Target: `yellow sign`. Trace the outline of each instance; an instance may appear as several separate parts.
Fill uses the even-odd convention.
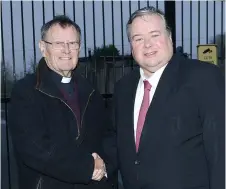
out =
[[[217,65],[217,59],[218,61],[217,52],[217,45],[215,44],[207,44],[205,45],[197,45],[198,57],[199,60],[211,63]]]

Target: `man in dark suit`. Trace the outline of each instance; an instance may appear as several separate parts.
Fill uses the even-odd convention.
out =
[[[77,67],[81,44],[81,32],[80,27],[66,16],[61,15],[44,24],[41,29],[41,39],[39,46],[43,57],[40,61],[36,73],[28,75],[15,84],[11,97],[11,101],[9,111],[9,126],[15,151],[16,158],[18,165],[19,185],[19,189],[113,189],[113,183],[116,187],[114,172],[114,163],[111,145],[115,143],[111,133],[111,128],[106,120],[103,100],[100,94],[81,76],[74,70]]]
[[[119,167],[125,189],[224,189],[224,143],[224,79],[217,67],[211,64],[185,58],[178,55],[173,55],[173,49],[170,29],[167,25],[163,12],[151,7],[138,10],[132,14],[127,25],[127,32],[131,47],[133,57],[139,65],[140,69],[134,71],[120,80],[115,87],[114,99],[115,105],[115,123],[117,130],[117,138]]]

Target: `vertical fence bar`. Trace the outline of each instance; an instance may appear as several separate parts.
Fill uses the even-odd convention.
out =
[[[44,1],[42,1],[42,5],[43,17],[43,26],[45,22],[45,8]]]
[[[138,9],[140,9],[140,0],[138,0]]]
[[[206,44],[208,44],[208,13],[209,15],[208,10],[208,1],[206,1]]]
[[[92,1],[93,15],[93,31],[94,45],[94,52],[96,49],[96,36],[95,23],[95,1],[94,0]]]
[[[108,77],[108,64],[106,62],[106,56],[103,57],[104,61],[104,73],[105,83],[105,87],[104,94],[107,94],[108,92],[108,80],[109,82]]]
[[[213,13],[213,23],[214,21],[213,25],[214,23],[213,32],[213,42],[215,45],[216,41],[216,20],[215,22],[216,16],[216,9],[215,11],[216,7],[216,3],[217,2],[213,1],[213,10],[214,8]]]
[[[165,13],[165,15],[167,19],[169,25],[171,29],[171,33],[173,44],[173,50],[175,54],[176,50],[176,23],[175,8],[175,1],[164,1]]]
[[[15,56],[14,41],[14,32],[13,17],[12,2],[13,1],[10,1],[10,5],[11,15],[11,33],[12,39],[11,37],[12,41],[11,40],[12,44],[12,51],[13,65],[13,73],[14,83],[16,80],[15,65]]]
[[[129,15],[130,17],[132,13],[131,8],[131,1],[129,1]]]
[[[94,71],[95,75],[94,84],[96,87],[97,81],[97,76],[96,78],[97,74],[97,66],[96,55],[95,50],[96,52],[96,31],[95,16],[95,1],[93,0],[93,36],[94,44],[93,42],[94,46],[94,54],[93,52],[94,58],[93,56],[94,60]],[[92,57],[90,60],[92,61]]]
[[[158,5],[159,1],[157,0],[156,3],[156,7],[158,10],[159,6]]]
[[[3,97],[5,115],[5,119],[6,137],[6,143],[7,159],[8,177],[8,185],[9,189],[11,189],[11,170],[10,161],[9,144],[9,132],[7,122],[8,124],[7,109],[7,94],[6,77],[6,66],[4,52],[4,43],[3,27],[3,19],[2,8],[2,4],[1,7],[1,36],[2,56],[2,62],[3,76],[3,84],[4,82],[3,88],[4,92]],[[10,7],[11,9],[11,13],[12,11],[12,7]],[[12,22],[12,17],[11,19],[11,24]]]
[[[111,0],[112,16],[112,41],[113,45],[115,45],[114,32],[114,5],[113,0]]]
[[[126,75],[125,74],[125,70],[124,59],[124,55],[123,57],[122,61],[123,59],[122,72],[122,76]]]
[[[24,32],[24,23],[23,8],[23,1],[21,1],[21,18],[22,32],[22,41],[23,55],[23,59],[24,73],[24,77],[26,74],[26,62],[25,51],[25,47]]]
[[[65,16],[66,12],[65,0],[63,2],[63,12]]]
[[[198,44],[200,44],[200,1],[198,1]]]
[[[105,37],[105,18],[104,5],[104,1],[102,0],[102,13],[103,27],[103,40],[104,48],[106,46]]]
[[[123,28],[123,9],[122,0],[120,2],[121,19],[121,34],[122,48],[122,58],[123,64],[122,71],[122,75],[124,75],[124,43],[123,39],[124,41]]]
[[[85,8],[85,1],[83,1],[83,17],[84,31],[84,43],[85,57],[87,57],[86,43],[86,21]]]
[[[131,1],[129,1],[129,14],[131,17],[132,12],[131,14]]]
[[[34,13],[34,1],[31,1],[32,5],[32,26],[33,38],[33,42],[34,54],[34,58],[33,71],[35,71],[36,63],[36,49],[35,34],[35,28]]]
[[[73,19],[75,23],[75,1],[73,1]]]
[[[115,84],[116,78],[116,70],[115,70],[116,68],[115,64],[116,66],[115,56],[113,56],[113,67],[114,65],[113,74],[113,80]]]
[[[190,1],[190,58],[192,58],[192,39],[193,41],[192,36],[192,1]]]
[[[225,38],[223,37],[225,37],[223,25],[224,25],[223,21],[224,17],[224,1],[221,1],[221,54],[220,52],[221,56],[220,54],[221,58],[221,63],[222,65],[225,58],[225,54],[224,50],[225,50],[224,46],[223,42],[224,43]]]
[[[87,80],[88,76],[88,65],[86,63],[85,68],[85,77]]]
[[[147,0],[147,7],[149,7],[149,0]]]
[[[123,11],[122,0],[120,0],[120,9],[121,13],[120,11],[121,15],[121,34],[122,48],[122,55],[124,55],[124,42],[123,39],[124,41],[123,30],[123,26],[124,28],[123,23]]]
[[[55,4],[54,0],[52,2],[53,15],[54,18],[55,15]]]
[[[94,71],[95,75],[94,84],[96,87],[97,81],[97,76],[96,78],[97,74],[97,66],[96,55],[95,50],[96,52],[96,35],[95,20],[95,2],[94,0],[92,1],[93,15],[93,28],[94,42],[94,54],[93,52],[94,58],[93,56],[94,60]],[[92,57],[91,60],[92,62]]]
[[[111,0],[111,5],[112,11],[111,9],[112,13],[112,43],[114,47],[115,45],[114,30],[114,5],[113,0]],[[116,68],[115,55],[113,55],[113,80],[115,83],[115,76],[116,74],[115,75],[116,69],[115,71]]]
[[[184,32],[183,28],[184,22],[183,24],[184,19],[183,8],[184,8],[183,4],[184,6],[183,2],[185,1],[181,1],[181,33],[182,43],[182,47],[184,51]]]

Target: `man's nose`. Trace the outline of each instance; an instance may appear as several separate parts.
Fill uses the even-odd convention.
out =
[[[68,54],[68,53],[72,52],[71,51],[69,47],[69,43],[65,43],[64,45],[63,52]]]
[[[152,42],[153,43],[151,38],[147,38],[145,39],[144,40],[144,44],[145,48],[148,48],[152,46]]]

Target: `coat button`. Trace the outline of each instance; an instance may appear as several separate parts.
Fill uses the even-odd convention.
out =
[[[135,165],[139,165],[140,163],[139,159],[138,161],[137,159],[135,162]]]

